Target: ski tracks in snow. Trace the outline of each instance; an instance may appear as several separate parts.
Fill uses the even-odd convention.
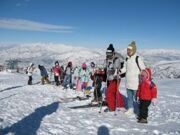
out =
[[[27,76],[23,75],[6,73],[8,74],[0,74],[0,90],[4,90],[6,91],[0,92],[0,117],[3,121],[0,121],[0,126],[2,131],[11,133],[16,134],[22,134],[26,133],[26,135],[38,133],[36,134],[41,135],[47,134],[54,135],[85,135],[83,134],[92,135],[120,135],[118,134],[128,135],[132,134],[137,135],[180,135],[180,102],[179,97],[180,97],[178,81],[174,82],[176,89],[172,89],[172,83],[166,84],[171,81],[166,80],[164,81],[160,81],[158,85],[158,97],[159,103],[155,106],[150,105],[149,111],[148,124],[141,124],[137,123],[135,117],[128,117],[122,112],[117,112],[117,116],[114,116],[114,112],[103,113],[104,107],[101,114],[98,113],[100,108],[99,107],[78,109],[71,109],[68,107],[84,105],[89,104],[91,99],[82,101],[76,100],[66,103],[59,103],[60,99],[67,99],[73,97],[79,96],[83,96],[82,92],[78,92],[69,89],[65,90],[61,87],[46,84],[46,85],[37,84],[30,86],[26,85]],[[126,92],[124,88],[120,91],[125,95]],[[34,83],[38,81],[35,77]],[[19,80],[16,82],[11,80],[15,80]],[[16,86],[24,86],[22,87],[14,87]],[[122,83],[123,87],[125,85]]]

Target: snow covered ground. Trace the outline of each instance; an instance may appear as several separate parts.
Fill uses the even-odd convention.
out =
[[[95,135],[180,135],[180,90],[180,85],[179,80],[164,80],[155,80],[158,88],[158,97],[159,103],[155,106],[151,106],[149,113],[148,124],[140,124],[136,122],[136,118],[132,117],[128,117],[122,112],[120,112],[115,116],[113,112],[103,113],[99,114],[99,107],[80,109],[70,109],[69,107],[75,106],[84,105],[89,103],[91,99],[81,101],[77,100],[64,103],[59,102],[60,100],[65,99],[69,97],[75,97],[78,95],[82,95],[82,93],[71,90],[64,90],[60,87],[58,87],[51,85],[45,85],[37,84],[30,86],[27,85],[27,75],[23,74],[0,72],[0,135],[4,134],[25,135]],[[126,98],[126,93],[124,83],[122,80],[121,87],[121,91]],[[37,74],[32,82],[36,83],[41,79]]]

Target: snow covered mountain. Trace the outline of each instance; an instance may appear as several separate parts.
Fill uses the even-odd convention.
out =
[[[46,66],[52,66],[55,61],[59,60],[61,64],[67,64],[68,61],[72,61],[74,65],[79,65],[84,62],[87,62],[94,61],[99,64],[99,63],[102,64],[105,57],[105,49],[107,48],[99,49],[88,49],[90,48],[77,47],[69,46],[61,44],[45,43],[35,43],[31,44],[24,44],[16,45],[18,44],[11,45],[5,46],[7,45],[0,45],[0,64],[4,64],[6,60],[13,59],[17,59],[21,61],[19,66],[26,66],[31,62],[35,63],[36,65],[41,64],[45,65]],[[140,50],[139,48],[138,53],[138,54],[144,58],[146,65],[152,68],[153,70],[153,76],[159,78],[180,78],[180,50],[170,49],[146,49]],[[125,58],[126,56],[126,49],[115,49],[118,50]]]
[[[11,48],[0,48],[1,49],[0,54],[0,62],[4,64],[5,60],[13,59],[17,59],[24,63],[34,62],[36,64],[42,64],[47,66],[51,64],[52,65],[56,60],[60,61],[61,64],[65,64],[69,61],[71,61],[74,63],[80,63],[85,62],[88,60],[95,59],[101,56],[103,51],[97,50],[94,49],[94,50],[86,48],[80,47],[74,47],[61,44],[57,44],[45,43],[47,44],[41,43],[37,43],[33,44],[27,44],[15,45],[13,48],[11,45]]]

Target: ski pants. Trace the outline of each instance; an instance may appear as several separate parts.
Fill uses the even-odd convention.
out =
[[[95,99],[102,98],[101,87],[102,86],[101,82],[96,82],[94,89],[94,97]]]
[[[71,86],[71,75],[67,75],[69,74],[65,75],[64,81],[63,82],[63,86],[66,87],[67,87],[67,85]]]
[[[49,84],[50,84],[50,82],[48,78],[48,76],[42,76],[41,81],[42,85],[43,83],[44,85],[45,81]]]
[[[59,76],[54,76],[54,81],[55,79],[56,86],[60,85]]]
[[[120,80],[111,80],[110,82],[109,80],[108,89],[107,87],[106,97],[107,105],[111,112],[112,111],[116,111],[114,110],[118,107],[124,107],[124,104],[123,97],[119,91]]]
[[[29,76],[28,85],[32,85],[32,76]]]
[[[139,117],[142,118],[147,119],[148,115],[148,108],[151,103],[151,101],[149,100],[140,100],[139,111]]]

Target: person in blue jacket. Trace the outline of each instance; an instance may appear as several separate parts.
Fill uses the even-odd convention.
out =
[[[46,68],[44,66],[40,65],[38,65],[38,67],[40,71],[42,77],[41,80],[41,84],[44,85],[45,81],[49,84],[50,84],[50,82],[48,78],[48,74]]]

